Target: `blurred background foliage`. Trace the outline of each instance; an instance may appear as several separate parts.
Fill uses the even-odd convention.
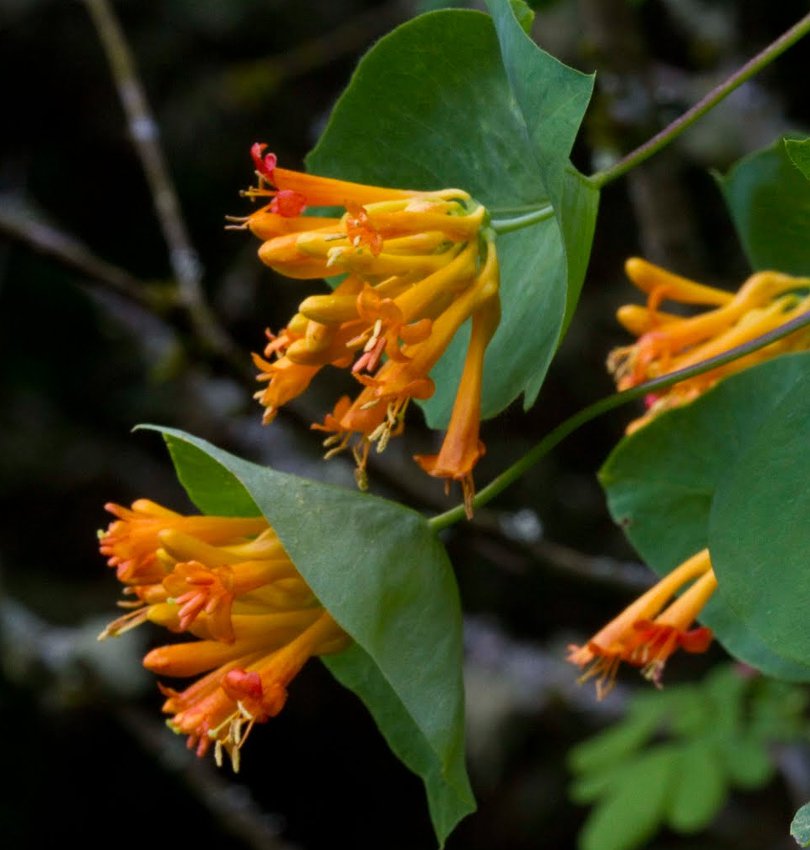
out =
[[[314,850],[339,842],[355,848],[430,848],[433,840],[420,785],[390,754],[360,704],[315,663],[297,680],[283,715],[253,734],[239,777],[191,757],[158,720],[159,696],[137,659],[152,637],[146,632],[97,646],[94,636],[113,615],[118,588],[96,552],[94,531],[108,522],[101,505],[147,496],[181,509],[187,506],[157,438],[129,430],[144,420],[181,427],[247,457],[305,475],[351,484],[351,468],[339,459],[323,465],[319,444],[305,424],[321,417],[335,391],[315,389],[268,429],[260,427],[247,352],[261,349],[264,327],[280,328],[311,284],[278,280],[258,262],[250,234],[223,230],[223,216],[250,208],[237,192],[252,181],[248,149],[253,140],[267,141],[285,166],[299,167],[363,50],[397,24],[426,9],[470,4],[407,0],[122,0],[115,4],[152,108],[194,252],[175,256],[174,268],[87,3],[58,0],[5,0],[0,11],[0,62],[6,107],[0,154],[0,516],[0,706],[10,789],[0,799],[0,832],[9,848],[39,848],[48,840],[81,839],[85,847],[202,840],[225,847]],[[626,410],[585,427],[473,522],[450,530],[446,539],[465,603],[470,764],[480,808],[448,842],[456,850],[570,848],[588,810],[567,801],[566,751],[620,715],[639,682],[631,675],[600,705],[563,661],[566,643],[584,638],[650,580],[607,515],[594,472],[622,431]],[[605,191],[582,304],[535,408],[526,415],[516,407],[483,428],[488,451],[477,476],[483,483],[565,416],[612,389],[602,365],[609,348],[623,341],[612,313],[631,294],[621,271],[624,258],[635,253],[708,282],[735,286],[748,272],[711,174],[787,131],[810,130],[806,82],[808,45],[802,43],[721,105],[668,150]],[[650,136],[807,11],[805,0],[540,0],[533,35],[542,46],[581,71],[598,71],[597,91],[573,158],[586,173],[603,166]],[[810,765],[799,744],[774,749],[775,779],[763,789],[734,793],[706,832],[690,838],[663,830],[649,846],[662,850],[787,848],[790,816],[810,795]],[[447,506],[440,484],[422,476],[408,457],[434,445],[414,410],[407,436],[374,461],[373,490],[428,511]],[[177,272],[184,269],[201,287],[217,326],[206,336],[178,295]],[[705,659],[676,660],[667,672],[670,681],[696,678],[724,655],[717,649]]]

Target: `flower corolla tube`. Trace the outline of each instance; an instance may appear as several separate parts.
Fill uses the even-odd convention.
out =
[[[600,630],[582,646],[570,645],[568,660],[584,670],[579,681],[596,680],[597,698],[602,699],[613,687],[621,662],[640,668],[644,677],[660,687],[662,673],[668,659],[678,648],[690,653],[706,652],[714,636],[708,627],[692,627],[695,620],[711,597],[717,585],[708,549],[704,549],[680,564]],[[674,596],[685,587],[680,596]]]
[[[648,295],[646,305],[624,305],[617,313],[618,322],[639,339],[632,345],[616,348],[608,356],[608,368],[615,378],[618,390],[625,390],[715,357],[780,327],[810,310],[810,278],[795,277],[773,271],[758,272],[747,279],[736,293],[698,283],[672,273],[639,258],[630,258],[626,264],[626,273],[635,286]],[[691,402],[723,378],[781,354],[810,348],[810,330],[805,328],[731,362],[675,384],[667,389],[646,397],[647,412],[628,426],[628,432],[632,432],[666,410]],[[686,316],[660,310],[664,301],[706,309]]]
[[[359,486],[366,487],[366,460],[373,444],[379,452],[403,430],[405,413],[411,399],[425,400],[436,391],[430,373],[466,320],[472,319],[471,336],[446,435],[437,454],[414,458],[429,475],[460,483],[469,514],[474,492],[472,470],[485,449],[479,437],[482,374],[485,351],[500,319],[498,261],[493,236],[487,225],[487,210],[462,190],[416,191],[369,186],[279,168],[264,144],[256,143],[251,151],[259,184],[243,194],[269,203],[238,223],[262,240],[258,257],[278,273],[296,279],[335,277],[341,280],[331,292],[305,298],[285,328],[271,334],[262,354],[253,355],[264,388],[255,395],[264,409],[263,422],[270,423],[282,406],[305,391],[317,373],[327,365],[348,369],[361,386],[355,398],[341,397],[323,421],[311,427],[326,433],[327,458],[347,448],[354,452]],[[335,216],[301,215],[309,207],[339,209]]]
[[[125,587],[126,600],[118,604],[129,611],[110,624],[99,637],[115,636],[148,621],[193,639],[154,648],[144,657],[144,667],[164,677],[196,679],[181,691],[159,684],[170,729],[187,736],[188,746],[202,756],[213,746],[218,765],[226,752],[237,771],[242,747],[253,726],[278,714],[286,702],[288,685],[310,657],[338,652],[347,646],[350,640],[315,597],[284,550],[275,532],[262,517],[184,516],[143,498],[128,508],[110,503],[105,508],[116,517],[100,536],[100,550]]]

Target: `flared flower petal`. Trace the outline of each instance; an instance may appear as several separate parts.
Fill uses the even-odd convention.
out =
[[[483,303],[473,315],[471,336],[460,383],[454,404],[448,429],[438,454],[430,456],[415,456],[416,460],[423,469],[432,476],[460,482],[467,516],[472,518],[474,490],[472,470],[485,451],[484,443],[479,439],[481,398],[484,358],[487,346],[499,322],[499,303],[496,297]],[[497,264],[494,246],[490,246],[489,274],[497,274]]]
[[[288,684],[310,657],[339,651],[348,645],[348,637],[318,602],[291,562],[277,537],[263,518],[237,518],[181,515],[146,500],[139,500],[129,509],[115,505],[107,506],[117,518],[101,539],[102,553],[116,560],[115,566],[126,564],[122,581],[131,582],[133,572],[155,579],[152,583],[127,587],[138,595],[137,608],[107,627],[101,637],[113,636],[148,621],[193,639],[151,649],[143,664],[154,673],[175,678],[201,677],[181,691],[161,686],[166,698],[163,711],[171,715],[170,727],[188,737],[189,746],[202,755],[213,745],[218,762],[226,752],[238,769],[241,747],[254,725],[275,716],[285,704]]]
[[[570,662],[585,669],[580,681],[596,678],[597,698],[602,699],[612,688],[621,662],[641,668],[644,676],[659,686],[664,667],[671,654],[680,648],[693,653],[706,651],[712,639],[712,631],[704,627],[692,629],[692,625],[715,590],[717,585],[708,550],[704,549],[682,563],[605,626],[583,646],[570,646],[568,658]],[[672,602],[676,593],[691,582],[691,586]]]
[[[331,433],[326,442],[327,456],[349,448],[357,459],[357,483],[366,486],[365,464],[372,444],[381,452],[392,437],[401,433],[410,399],[427,399],[436,391],[430,373],[461,326],[472,316],[475,330],[444,447],[436,457],[418,460],[431,475],[461,482],[469,511],[473,499],[472,469],[484,450],[478,439],[483,355],[498,322],[498,267],[494,243],[485,230],[487,211],[458,188],[427,192],[360,185],[281,169],[263,144],[255,144],[251,152],[260,185],[244,193],[254,199],[271,198],[271,202],[241,222],[263,241],[258,254],[264,263],[288,278],[301,279],[346,275],[333,293],[307,296],[299,306],[299,312],[254,360],[268,386],[255,395],[265,409],[264,423],[272,421],[279,408],[304,391],[321,367],[348,368],[363,387],[352,403],[342,404],[316,428]],[[305,205],[343,208],[341,216],[318,218],[288,214],[281,204],[283,191],[297,193]]]

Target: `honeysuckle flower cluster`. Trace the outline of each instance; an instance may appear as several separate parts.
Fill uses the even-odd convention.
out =
[[[346,647],[350,641],[303,580],[265,519],[181,515],[143,498],[128,508],[109,503],[106,507],[116,518],[100,536],[100,550],[125,586],[123,607],[131,610],[109,625],[100,637],[114,636],[149,620],[175,633],[189,635],[194,639],[158,647],[147,654],[143,663],[150,671],[171,678],[198,678],[181,692],[160,684],[166,699],[162,710],[171,716],[168,726],[188,738],[188,745],[202,757],[213,744],[217,764],[226,752],[238,771],[241,749],[253,726],[278,714],[286,702],[288,685],[310,657],[337,652]]]
[[[632,345],[615,349],[609,356],[607,365],[621,391],[717,356],[785,324],[810,310],[810,279],[769,271],[758,272],[747,279],[736,293],[696,283],[638,258],[630,258],[625,265],[628,278],[648,297],[646,306],[626,305],[619,309],[617,316],[621,324],[639,339]],[[723,378],[781,354],[810,348],[810,330],[802,329],[752,353],[675,385],[647,398],[647,413],[629,424],[627,431],[632,432],[662,412],[692,401]],[[682,316],[660,310],[661,304],[668,301],[709,308],[693,316]]]
[[[429,475],[460,482],[469,514],[474,492],[472,470],[485,449],[479,437],[481,387],[484,353],[500,319],[498,262],[493,238],[486,229],[487,210],[458,188],[427,192],[368,186],[277,168],[276,157],[257,142],[251,151],[259,184],[244,194],[268,203],[240,223],[263,241],[258,254],[263,262],[286,277],[301,279],[343,276],[333,292],[306,298],[285,328],[269,336],[263,355],[253,355],[260,379],[268,385],[256,395],[265,410],[263,422],[271,423],[280,407],[305,391],[316,374],[326,365],[349,369],[362,388],[353,400],[343,396],[316,429],[326,433],[327,458],[349,447],[354,454],[360,487],[366,486],[366,464],[371,445],[382,451],[391,437],[401,433],[410,399],[428,399],[436,390],[429,374],[463,324],[472,318],[472,333],[446,436],[437,454],[414,458]],[[339,215],[326,217],[301,215],[309,207],[339,208]]]
[[[682,563],[636,600],[592,637],[584,646],[570,646],[567,660],[585,670],[580,681],[596,678],[597,698],[602,699],[612,688],[621,662],[641,668],[643,676],[659,687],[666,661],[678,648],[690,653],[706,652],[712,640],[712,631],[706,627],[690,628],[718,586],[708,551],[704,549]],[[676,599],[675,594],[691,582],[690,586]]]

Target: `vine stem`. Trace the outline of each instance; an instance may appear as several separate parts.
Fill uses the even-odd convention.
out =
[[[499,219],[492,219],[490,225],[495,232],[500,235],[518,230],[546,220],[552,218],[554,214],[553,208],[550,204],[546,204],[525,214],[511,218]]]
[[[589,179],[596,187],[600,188],[616,179],[643,162],[676,138],[692,124],[738,87],[765,67],[798,41],[810,31],[810,13],[799,21],[723,82],[713,89],[691,108],[646,142],[609,168],[594,173]]]
[[[810,311],[778,328],[724,353],[687,368],[676,371],[633,388],[604,398],[584,408],[563,422],[543,437],[534,447],[477,493],[473,500],[473,508],[480,508],[498,495],[544,457],[565,438],[584,424],[609,411],[644,396],[667,388],[681,381],[694,377],[743,357],[810,325]],[[427,520],[434,533],[440,531],[465,518],[465,508],[462,504]]]

